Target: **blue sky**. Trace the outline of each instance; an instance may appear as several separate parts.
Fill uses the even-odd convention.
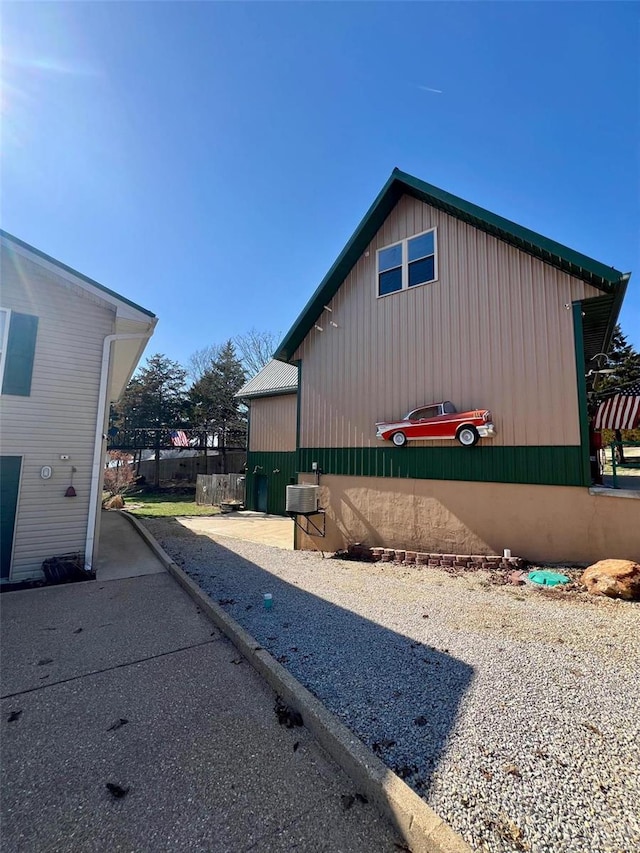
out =
[[[622,270],[634,272],[621,318],[627,337],[640,349],[639,162],[640,122],[638,28],[640,8],[633,3],[274,3],[19,3],[3,7],[2,225],[7,230],[155,312],[161,319],[147,355],[158,350],[183,363],[194,350],[254,328],[286,333],[395,166]]]

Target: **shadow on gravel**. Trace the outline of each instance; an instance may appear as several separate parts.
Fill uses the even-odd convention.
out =
[[[448,654],[446,649],[438,649],[406,637],[283,580],[209,538],[176,524],[169,542],[161,530],[150,529],[180,566],[218,603],[266,649],[370,747],[373,751],[420,795],[428,794],[432,776],[455,724],[459,705],[473,677],[473,668]],[[273,594],[273,610],[264,610],[263,593]],[[313,573],[317,559],[310,558],[308,572]],[[278,549],[269,549],[270,559],[277,559]]]

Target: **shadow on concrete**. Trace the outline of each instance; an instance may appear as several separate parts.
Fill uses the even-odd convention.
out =
[[[258,674],[240,660],[237,652],[167,572],[132,578],[61,586],[6,594],[1,600],[0,736],[2,740],[1,850],[100,853],[107,851],[245,853],[309,850],[392,853],[397,848],[391,827],[369,805],[356,800],[357,787],[327,759],[307,729],[280,726],[274,710],[275,695]],[[343,798],[353,800],[354,807],[346,811]]]
[[[473,668],[442,650],[409,638],[311,593],[231,551],[218,542],[176,524],[169,539],[151,524],[149,529],[183,570],[378,755],[381,759],[422,796],[428,795],[433,773],[448,742],[458,714],[459,706],[472,680]],[[264,610],[263,593],[273,594],[273,610]],[[318,557],[309,553],[309,571],[313,573]],[[181,538],[187,545],[187,557],[180,551]],[[270,560],[277,559],[278,549],[270,549]]]

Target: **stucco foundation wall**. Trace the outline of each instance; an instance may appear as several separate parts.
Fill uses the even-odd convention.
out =
[[[586,563],[605,558],[622,558],[640,560],[640,500],[591,495],[586,488],[361,477],[328,476],[321,476],[321,506],[326,509],[326,535],[324,539],[297,534],[296,547],[304,549],[318,548],[331,551],[359,542],[367,545],[456,554],[501,554],[504,548],[510,548],[513,554],[534,561]],[[299,475],[299,482],[314,482],[313,475]]]

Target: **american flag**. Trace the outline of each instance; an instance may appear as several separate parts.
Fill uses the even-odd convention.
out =
[[[595,430],[608,429],[634,429],[640,425],[640,383],[633,383],[601,403],[598,408],[594,424]]]
[[[174,430],[170,432],[171,442],[173,446],[178,447],[189,447],[189,442],[186,434],[184,430]]]

